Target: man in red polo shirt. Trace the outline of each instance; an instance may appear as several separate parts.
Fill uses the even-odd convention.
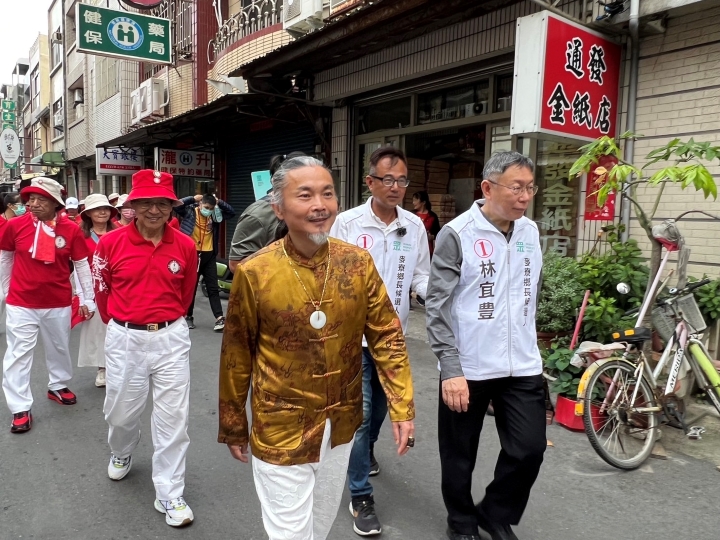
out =
[[[73,261],[86,301],[80,310],[85,318],[90,318],[95,309],[92,278],[88,262],[89,254],[80,228],[61,214],[63,203],[60,184],[49,178],[39,177],[32,180],[31,185],[22,189],[21,196],[30,212],[9,222],[5,228],[0,241],[0,277],[7,300],[7,348],[3,363],[3,388],[8,406],[13,416],[11,433],[28,432],[32,426],[31,410],[33,399],[30,387],[30,376],[34,349],[39,333],[43,340],[49,377],[48,398],[65,405],[76,404],[76,397],[66,386],[72,375],[72,364],[69,351],[72,294],[69,262]]]
[[[152,464],[156,498],[154,508],[165,514],[167,523],[175,527],[190,524],[195,517],[183,497],[186,453],[189,442],[187,433],[189,397],[189,331],[184,317],[193,298],[197,277],[197,257],[193,240],[167,224],[174,205],[180,204],[173,190],[173,179],[170,174],[143,169],[133,176],[133,187],[125,203],[135,210],[135,219],[125,226],[103,236],[98,243],[93,262],[93,276],[99,313],[108,327],[105,345],[106,365],[106,395],[104,411],[109,427],[110,462],[107,473],[112,480],[122,480],[131,469],[133,451],[139,442],[141,418],[152,381],[153,399],[151,430],[154,449]]]

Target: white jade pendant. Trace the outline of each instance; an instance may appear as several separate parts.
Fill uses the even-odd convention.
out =
[[[327,322],[327,318],[325,314],[320,310],[316,310],[311,314],[310,319],[310,323],[313,328],[319,330],[323,328]]]

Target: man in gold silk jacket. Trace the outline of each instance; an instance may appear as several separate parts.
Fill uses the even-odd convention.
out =
[[[353,436],[362,421],[362,336],[366,335],[388,403],[399,455],[414,445],[414,409],[411,373],[401,325],[368,251],[327,237],[338,210],[331,174],[313,157],[289,159],[273,177],[276,214],[288,224],[288,236],[241,262],[235,275],[228,308],[220,365],[220,425],[218,441],[228,445],[233,456],[247,463],[248,442],[252,450],[255,484],[261,503],[265,528],[271,539],[326,540],[341,499]],[[251,387],[252,427],[249,431],[245,400]]]

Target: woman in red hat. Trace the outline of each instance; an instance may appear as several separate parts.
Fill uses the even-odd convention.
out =
[[[111,454],[107,475],[114,480],[122,480],[131,469],[133,452],[139,441],[141,420],[152,378],[153,404],[151,428],[154,450],[152,475],[156,494],[155,509],[165,514],[167,524],[174,526],[188,525],[195,517],[184,499],[185,461],[189,439],[187,433],[189,398],[189,352],[191,346],[188,327],[184,317],[192,300],[197,281],[197,257],[193,240],[167,224],[172,210],[179,202],[173,190],[173,179],[170,174],[143,169],[133,176],[133,187],[124,204],[135,211],[135,220],[99,240],[93,261],[93,274],[99,313],[108,326],[105,344],[106,380],[105,418],[108,423]]]
[[[106,383],[105,368],[105,352],[104,348],[107,326],[100,317],[92,317],[81,324],[80,341],[78,359],[78,367],[94,366],[98,368],[95,383],[96,387],[104,387]],[[115,229],[112,219],[117,215],[117,211],[103,194],[91,194],[85,200],[85,208],[80,214],[80,228],[83,233],[89,252],[94,254],[98,241],[107,233]],[[85,304],[81,289],[78,285],[76,289],[80,298],[80,306]],[[93,270],[93,264],[91,258],[91,270]]]
[[[3,388],[8,406],[13,416],[11,433],[25,432],[31,429],[33,397],[30,388],[30,377],[34,349],[39,333],[43,340],[49,377],[47,398],[64,405],[76,404],[76,395],[68,389],[67,384],[72,377],[72,365],[69,349],[72,291],[70,280],[70,262],[72,261],[85,297],[85,306],[81,307],[81,314],[88,319],[95,310],[94,295],[87,248],[79,228],[60,213],[64,203],[61,194],[61,185],[52,179],[39,177],[32,179],[31,185],[22,189],[21,197],[31,212],[9,221],[0,240],[0,278],[7,300],[7,321],[6,325],[7,347],[3,363]]]

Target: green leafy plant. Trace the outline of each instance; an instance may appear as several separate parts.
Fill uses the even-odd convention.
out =
[[[551,382],[549,387],[551,392],[566,396],[570,399],[576,399],[578,386],[584,369],[570,364],[574,352],[567,347],[567,340],[560,340],[553,343],[551,348],[543,351],[545,371],[556,380]]]
[[[705,285],[694,290],[693,293],[707,325],[711,325],[720,318],[720,279],[716,279]],[[692,281],[697,281],[693,279]]]
[[[598,204],[603,205],[611,192],[622,193],[624,198],[631,204],[639,224],[645,232],[651,244],[650,265],[650,276],[654,276],[659,267],[662,249],[660,243],[652,236],[652,225],[666,186],[670,184],[676,185],[683,189],[692,188],[702,193],[706,199],[710,197],[717,198],[717,186],[706,165],[720,159],[720,147],[707,142],[696,142],[693,138],[686,142],[676,138],[665,145],[650,152],[647,156],[647,163],[641,168],[623,160],[618,140],[639,138],[634,134],[626,132],[617,139],[604,136],[580,148],[582,155],[575,162],[568,173],[571,179],[595,168],[605,156],[611,156],[618,162],[608,170],[603,168],[595,169],[598,179]],[[637,190],[639,185],[649,185],[658,187],[655,199],[651,208],[645,208],[637,200]],[[648,168],[654,168],[659,162],[667,162],[667,166],[663,167],[651,174],[646,173]],[[650,325],[649,314],[643,323]],[[649,277],[645,290],[650,288]]]
[[[619,329],[635,325],[634,321],[627,323],[622,320],[625,311],[640,305],[644,296],[649,274],[649,270],[642,257],[642,253],[634,239],[622,242],[618,239],[621,229],[609,226],[605,240],[608,248],[601,254],[590,253],[582,255],[578,264],[581,275],[581,282],[584,288],[592,291],[583,319],[583,336],[585,340],[606,343],[610,340],[611,334]],[[628,284],[631,291],[627,294],[619,294],[617,284],[621,282]]]
[[[568,257],[563,257],[553,252],[549,252],[544,255],[543,268],[543,280],[538,302],[536,318],[536,327],[539,332],[548,333],[558,333],[572,330],[577,308],[581,305],[584,289],[580,280],[581,276],[578,263],[575,259]]]

